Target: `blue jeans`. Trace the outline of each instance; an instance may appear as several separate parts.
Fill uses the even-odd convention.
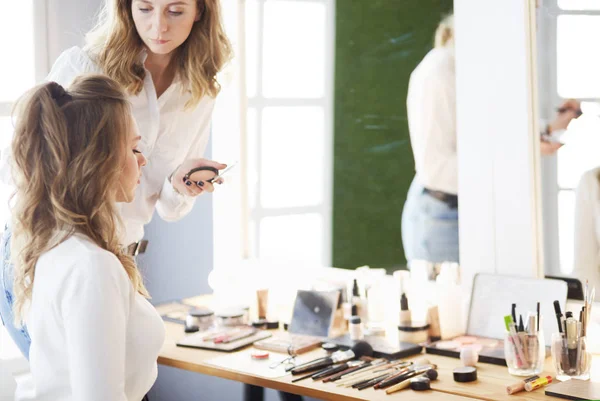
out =
[[[20,328],[16,328],[13,322],[13,313],[12,308],[14,296],[13,293],[13,272],[14,268],[10,261],[10,249],[11,231],[7,226],[2,237],[0,254],[2,255],[2,267],[0,270],[0,317],[9,334],[25,357],[28,359],[31,340],[28,332],[25,326]]]
[[[458,210],[451,208],[444,202],[424,192],[423,186],[418,183],[416,176],[412,183],[403,209],[401,226],[403,247],[407,260],[422,260],[434,263],[451,262],[459,262],[458,217]]]

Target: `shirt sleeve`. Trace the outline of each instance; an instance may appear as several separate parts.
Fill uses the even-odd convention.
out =
[[[78,47],[73,47],[66,50],[57,58],[45,80],[47,82],[52,81],[56,82],[63,86],[68,87],[77,76],[87,73],[101,73],[101,71],[84,50]]]
[[[156,209],[160,217],[166,221],[176,221],[187,215],[192,209],[197,197],[192,197],[177,193],[172,184],[167,176],[164,182],[159,198],[156,205]],[[214,107],[214,101],[211,102],[209,112],[202,115],[206,116],[200,125],[189,150],[186,155],[185,160],[189,159],[202,158],[206,149],[210,135],[211,128],[212,114]]]
[[[581,179],[576,191],[574,231],[574,267],[573,274],[578,278],[583,280],[588,279],[592,284],[600,283],[600,267],[598,264],[598,257],[600,250],[595,227],[597,219],[596,210],[599,201],[598,196],[600,184],[597,176],[600,170],[593,170],[590,172],[585,173]]]
[[[122,265],[114,255],[102,252],[102,254],[92,254],[75,265],[72,272],[65,281],[63,295],[60,301],[66,339],[66,348],[72,392],[72,398],[77,400],[100,401],[108,400],[127,401],[125,390],[126,326],[128,319],[133,291],[131,283]]]

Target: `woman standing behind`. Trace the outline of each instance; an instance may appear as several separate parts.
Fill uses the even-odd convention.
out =
[[[231,46],[225,34],[221,19],[220,0],[107,0],[98,24],[86,37],[87,45],[83,50],[73,48],[60,55],[50,74],[50,78],[66,84],[79,74],[92,71],[102,72],[120,83],[131,97],[134,114],[142,136],[140,147],[148,158],[148,166],[133,203],[123,206],[122,212],[125,222],[124,245],[133,245],[143,238],[143,226],[150,221],[155,208],[165,221],[175,221],[188,214],[194,203],[194,197],[213,188],[211,182],[203,182],[203,186],[185,185],[182,177],[193,168],[207,165],[221,170],[225,165],[200,159],[204,154],[209,138],[212,113],[220,87],[216,75],[231,58]]]
[[[436,263],[448,261],[457,262],[459,257],[458,236],[457,160],[456,145],[456,105],[453,16],[451,15],[442,20],[437,29],[435,36],[435,46],[424,58],[412,73],[410,77],[407,101],[407,113],[411,144],[414,156],[416,173],[408,193],[402,216],[402,241],[406,257],[409,262],[416,259]]]
[[[85,73],[100,73],[109,76],[125,88],[141,137],[140,148],[147,157],[148,163],[132,202],[119,205],[124,228],[120,231],[120,243],[132,256],[141,251],[145,225],[150,221],[155,209],[163,220],[172,221],[180,219],[191,211],[196,197],[206,191],[213,192],[213,183],[200,181],[197,185],[184,185],[183,176],[192,169],[198,167],[212,167],[220,170],[226,165],[202,159],[209,138],[212,112],[220,86],[215,77],[231,56],[231,47],[222,26],[219,0],[106,0],[98,24],[86,37],[87,46],[83,49],[74,47],[61,54],[55,63],[47,79],[68,87],[75,77]],[[26,329],[17,330],[11,325],[12,285],[12,268],[5,257],[4,265],[0,272],[0,313],[9,333],[27,358],[30,343]],[[5,231],[3,244],[8,245],[10,238],[10,228]],[[8,169],[6,165],[1,169],[6,180]],[[2,162],[6,164],[8,157],[3,157]]]
[[[164,340],[164,326],[161,318],[145,298],[148,294],[132,257],[124,254],[116,230],[120,223],[116,202],[132,202],[146,160],[137,147],[140,138],[126,97],[119,84],[104,76],[89,76],[76,79],[68,92],[54,81],[37,87],[18,103],[16,128],[12,145],[13,163],[12,173],[16,187],[16,202],[13,212],[14,308],[16,326],[26,322],[32,341],[30,352],[31,382],[19,382],[16,400],[91,400],[140,401],[153,384],[157,375],[157,357]]]

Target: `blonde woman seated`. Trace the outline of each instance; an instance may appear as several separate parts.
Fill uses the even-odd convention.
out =
[[[583,174],[578,185],[576,193],[575,221],[574,266],[573,275],[583,281],[588,280],[590,284],[600,289],[600,168],[595,168]]]
[[[31,339],[30,360],[31,380],[18,386],[16,399],[92,401],[140,401],[155,382],[157,375],[157,357],[164,340],[164,328],[161,318],[146,299],[148,295],[133,259],[123,253],[117,234],[120,223],[115,202],[132,202],[146,160],[137,147],[140,139],[126,95],[112,79],[97,75],[78,77],[66,92],[58,83],[51,82],[35,88],[17,104],[15,135],[12,144],[13,163],[12,174],[17,189],[13,211],[12,259],[14,263],[14,301],[15,324],[27,324]]]

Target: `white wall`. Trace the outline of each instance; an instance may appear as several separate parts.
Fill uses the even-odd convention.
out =
[[[47,20],[47,49],[49,65],[50,67],[55,59],[66,49],[73,46],[82,46],[84,42],[84,35],[93,25],[95,16],[103,2],[102,0],[46,0]]]
[[[457,119],[459,176],[460,254],[461,264],[467,283],[477,271],[524,276],[537,276],[541,270],[541,243],[539,237],[539,185],[536,171],[539,167],[539,147],[536,123],[533,74],[532,55],[530,47],[531,27],[528,23],[532,10],[532,1],[455,0],[457,100]]]

